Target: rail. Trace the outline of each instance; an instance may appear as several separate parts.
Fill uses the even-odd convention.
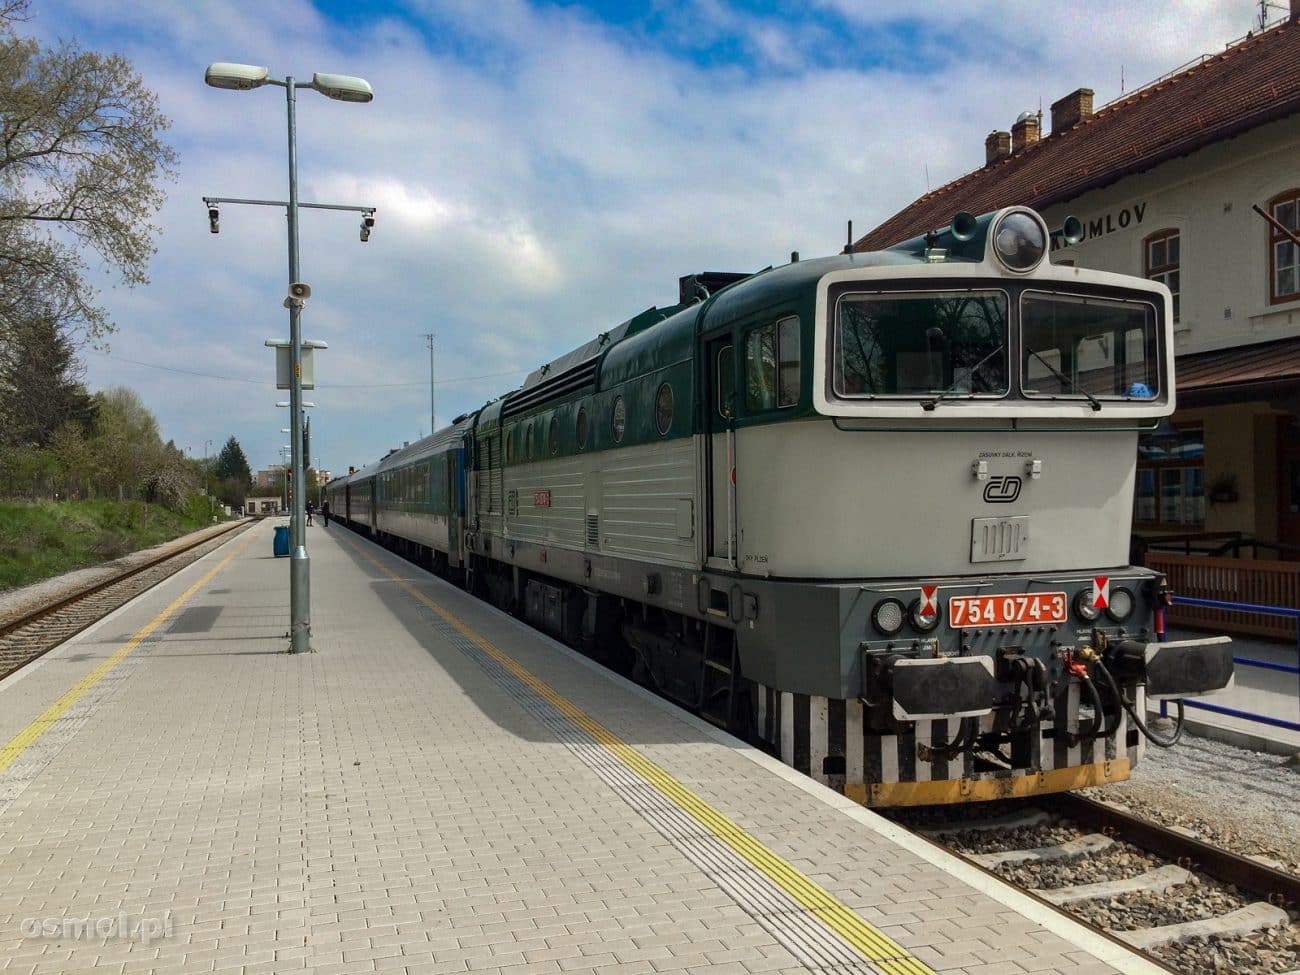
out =
[[[1257,658],[1233,656],[1234,665],[1288,673],[1300,677],[1300,609],[1240,603],[1175,595],[1173,599],[1173,605],[1185,605],[1287,618],[1291,620],[1296,639],[1297,665],[1283,664]],[[1300,721],[1292,721],[1229,707],[1189,699],[1184,702],[1187,707],[1229,716],[1293,731],[1300,732]],[[1300,714],[1300,679],[1297,685],[1297,709]],[[1167,702],[1161,701],[1161,715],[1167,715]]]

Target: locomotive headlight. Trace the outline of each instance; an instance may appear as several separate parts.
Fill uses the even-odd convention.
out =
[[[1127,588],[1111,588],[1106,614],[1113,622],[1122,623],[1130,617],[1134,609],[1135,603],[1133,595]]]
[[[936,603],[927,610],[923,610],[922,601],[918,598],[911,603],[908,609],[908,619],[913,628],[924,633],[928,633],[937,627],[941,617],[941,613]]]
[[[1047,240],[1042,224],[1027,212],[1012,212],[1003,217],[995,226],[992,236],[995,251],[999,259],[1008,269],[1018,272],[1026,272],[1038,265],[1046,252]]]
[[[1086,622],[1092,622],[1097,619],[1101,611],[1094,603],[1094,596],[1091,588],[1087,588],[1078,592],[1074,600],[1074,610],[1076,615]]]
[[[892,636],[898,633],[904,623],[905,611],[902,601],[892,598],[887,598],[876,604],[871,614],[872,624],[878,632],[885,636]]]

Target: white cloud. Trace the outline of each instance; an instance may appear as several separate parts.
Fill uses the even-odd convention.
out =
[[[113,343],[116,354],[168,367],[265,380],[262,385],[190,377],[89,356],[91,385],[126,384],[138,390],[179,444],[238,437],[254,467],[273,463],[282,438],[266,338],[287,333],[285,220],[279,208],[223,207],[221,235],[209,235],[200,196],[211,195],[280,200],[287,194],[284,97],[279,89],[236,94],[203,87],[203,68],[216,59],[265,63],[278,75],[324,70],[365,76],[377,92],[371,105],[340,104],[304,90],[297,99],[301,199],[379,208],[370,243],[357,241],[358,214],[303,211],[300,273],[316,291],[303,317],[304,334],[330,342],[317,361],[316,452],[336,471],[367,462],[428,428],[428,354],[422,333],[437,333],[438,415],[444,421],[516,385],[526,372],[651,305],[674,302],[677,276],[702,269],[743,270],[839,250],[848,218],[860,235],[928,189],[982,163],[984,134],[1083,85],[1095,88],[1099,103],[1117,95],[1121,65],[1129,88],[1249,30],[1250,4],[1098,2],[1085,7],[984,1],[922,9],[912,4],[827,2],[851,28],[740,13],[720,0],[661,2],[650,12],[675,32],[668,44],[632,28],[611,28],[576,8],[499,3],[488,18],[477,0],[429,0],[368,22],[359,11],[343,30],[302,0],[281,4],[239,2],[102,4],[93,0],[46,0],[32,9],[43,36],[76,33],[87,47],[120,50],[132,58],[176,124],[169,134],[182,154],[182,175],[158,218],[164,229],[148,289],[105,292],[121,331]],[[734,42],[738,65],[694,56],[714,45]]]

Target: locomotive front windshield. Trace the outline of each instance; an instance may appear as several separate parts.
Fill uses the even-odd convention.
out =
[[[835,338],[834,387],[836,394],[849,397],[900,396],[1004,396],[1009,388],[1008,295],[999,291],[965,291],[916,294],[846,295],[839,303]]]
[[[943,291],[845,294],[838,300],[834,333],[833,392],[844,398],[868,399],[880,397],[919,398],[930,408],[941,400],[1006,398],[1013,390],[1020,398],[1048,400],[1081,399],[1100,409],[1103,401],[1153,401],[1161,395],[1159,332],[1155,307],[1150,301],[1015,289],[1006,291]]]
[[[1150,303],[1026,291],[1021,297],[1022,391],[1026,397],[1153,400],[1160,392],[1155,309]]]

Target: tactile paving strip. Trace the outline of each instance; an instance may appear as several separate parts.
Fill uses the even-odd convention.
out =
[[[820,972],[863,972],[881,975],[933,975],[933,971],[727,819],[530,673],[404,579],[365,556],[435,614],[430,621],[438,634],[480,666],[502,689],[601,778],[645,820],[810,970]]]

